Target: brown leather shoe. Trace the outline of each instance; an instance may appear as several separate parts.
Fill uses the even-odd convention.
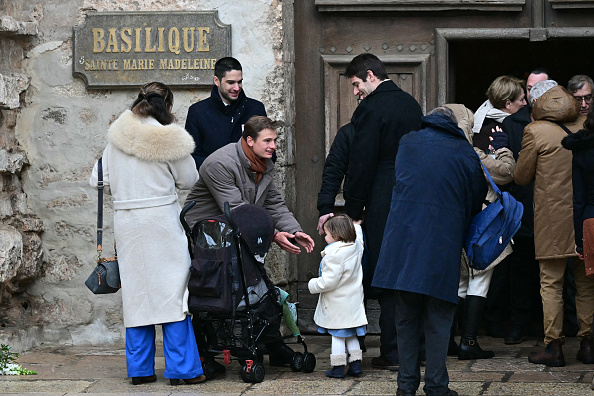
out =
[[[592,336],[585,338],[581,340],[580,344],[580,348],[576,356],[578,360],[585,364],[594,364],[594,350]]]
[[[549,343],[543,352],[533,352],[529,354],[528,358],[529,362],[537,364],[542,364],[553,367],[561,367],[565,366],[565,362],[564,355],[562,349],[563,340],[557,339]]]

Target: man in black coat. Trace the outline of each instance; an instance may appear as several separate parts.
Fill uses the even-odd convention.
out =
[[[215,73],[211,96],[190,106],[186,120],[185,128],[192,136],[196,144],[196,148],[192,154],[198,170],[208,156],[225,145],[239,141],[242,135],[244,125],[248,119],[255,115],[266,116],[264,105],[259,101],[247,97],[243,91],[242,86],[243,82],[242,67],[237,59],[230,57],[226,57],[218,60],[215,64]]]
[[[495,269],[489,293],[490,303],[499,290],[503,290],[508,277],[509,281],[510,311],[510,327],[505,334],[504,344],[518,344],[526,339],[535,312],[541,312],[539,267],[538,262],[535,258],[534,231],[533,183],[527,186],[519,186],[512,182],[503,188],[524,205],[524,210],[520,229],[514,237],[513,252],[507,260]],[[529,104],[504,120],[502,124],[503,131],[508,135],[509,147],[517,161],[521,146],[524,128],[532,122],[530,100]],[[549,79],[549,73],[543,69],[535,69],[529,75],[526,82],[527,96],[529,98],[531,88],[538,82]],[[493,323],[502,323],[506,315],[505,311],[495,308],[496,314],[491,318]],[[488,328],[490,335],[497,336],[499,331]],[[495,304],[501,303],[501,298],[495,298]]]
[[[354,126],[350,123],[340,128],[337,133],[332,144],[325,162],[323,171],[321,188],[318,194],[317,208],[319,212],[318,232],[323,235],[323,225],[328,218],[333,216],[336,197],[340,189],[348,167],[348,162],[351,144],[354,136]]]
[[[389,78],[384,65],[374,54],[364,53],[355,57],[346,68],[345,74],[353,86],[353,92],[361,101],[354,113],[351,120],[354,130],[344,188],[345,208],[346,214],[355,220],[362,219],[365,208],[365,218],[363,228],[366,235],[369,254],[370,282],[380,252],[384,229],[390,208],[392,189],[395,183],[394,165],[400,139],[404,134],[420,128],[422,113],[420,106],[412,96],[401,89]],[[367,298],[376,297],[380,304],[380,356],[371,360],[372,366],[379,368],[395,368],[398,363],[398,357],[396,337],[394,291],[373,289],[367,282],[365,294]]]

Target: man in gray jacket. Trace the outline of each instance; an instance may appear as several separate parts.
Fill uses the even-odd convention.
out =
[[[242,138],[236,143],[231,143],[217,150],[205,159],[199,170],[199,179],[187,197],[186,202],[195,201],[196,205],[186,214],[186,221],[192,227],[200,220],[221,215],[224,209],[224,203],[229,202],[231,210],[244,204],[255,204],[263,207],[271,214],[276,231],[274,241],[283,249],[294,254],[301,253],[301,246],[308,254],[314,249],[314,242],[310,236],[302,231],[301,227],[287,207],[274,182],[274,165],[272,157],[276,147],[278,124],[264,116],[253,116],[245,124]],[[266,342],[271,365],[280,366],[290,363],[295,351],[281,341]],[[280,331],[273,326],[270,330],[270,336],[280,338]],[[213,369],[218,372],[224,372],[224,367],[219,364]],[[296,244],[292,243],[293,238]]]
[[[292,239],[309,253],[313,250],[314,242],[310,236],[302,231],[301,227],[287,207],[274,182],[274,165],[272,158],[276,145],[278,124],[264,116],[252,116],[245,125],[242,137],[238,142],[229,144],[216,151],[205,160],[199,171],[199,179],[187,197],[186,202],[195,201],[196,205],[186,214],[186,219],[191,228],[198,220],[223,214],[224,202],[229,202],[231,209],[244,204],[254,204],[262,206],[268,210],[278,231],[273,239],[282,249],[294,254],[300,253],[301,248],[290,241]]]

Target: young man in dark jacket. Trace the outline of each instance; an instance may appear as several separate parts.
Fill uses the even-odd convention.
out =
[[[198,170],[204,161],[211,153],[228,144],[236,142],[241,138],[244,124],[254,115],[266,116],[266,112],[263,104],[255,99],[248,98],[243,91],[242,86],[243,82],[242,67],[237,59],[230,57],[226,57],[218,60],[215,64],[214,86],[212,87],[211,96],[190,106],[186,120],[185,128],[194,138],[196,147],[192,155]]]

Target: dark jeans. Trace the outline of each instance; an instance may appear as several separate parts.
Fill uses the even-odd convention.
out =
[[[424,390],[427,396],[444,394],[448,391],[449,378],[446,366],[446,361],[450,330],[456,308],[456,304],[429,296],[412,292],[396,291],[395,296],[397,337],[400,362],[398,377],[398,388],[408,392],[416,392],[420,383],[420,371],[419,350],[422,336],[424,333],[426,346],[426,365]]]
[[[382,290],[380,295],[378,297],[378,301],[380,305],[380,310],[379,325],[381,333],[380,334],[380,354],[391,362],[396,364],[399,362],[396,323],[395,296],[395,291],[391,290]]]

